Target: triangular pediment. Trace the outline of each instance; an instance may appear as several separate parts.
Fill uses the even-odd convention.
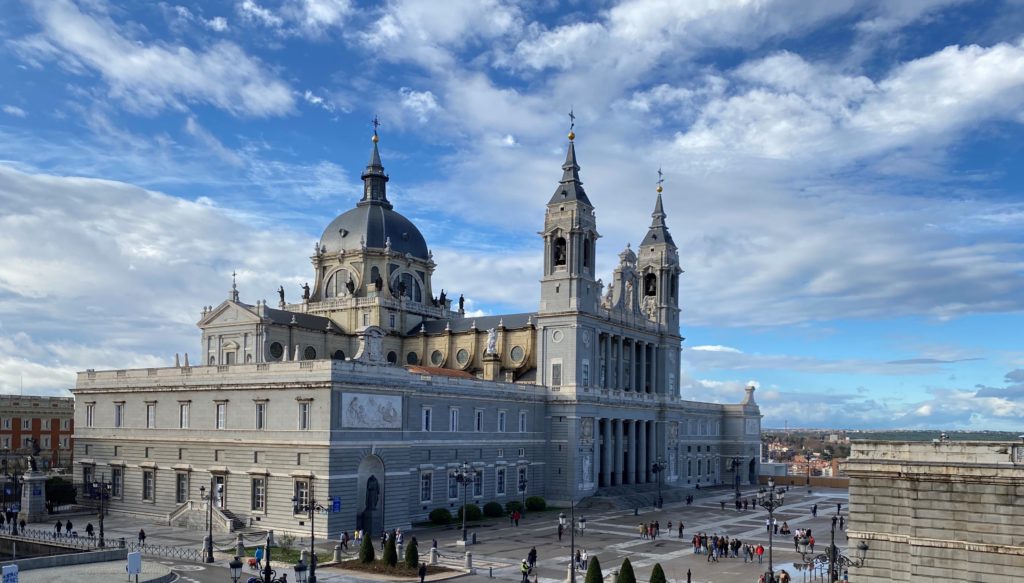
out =
[[[206,314],[197,324],[201,328],[205,328],[215,326],[241,324],[255,324],[261,321],[260,317],[252,311],[252,307],[229,300],[227,300]]]

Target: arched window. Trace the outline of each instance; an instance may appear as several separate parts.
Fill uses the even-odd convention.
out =
[[[407,360],[407,364],[412,365],[414,365],[418,364],[418,357],[416,353],[414,352],[408,352],[406,360]]]
[[[382,291],[383,286],[382,281],[378,286],[378,280],[380,280],[380,272],[378,267],[374,266],[371,270],[370,281],[368,285],[374,285],[373,289],[377,291]]]
[[[657,279],[656,275],[652,273],[649,273],[644,276],[644,296],[653,296],[657,295]]]
[[[337,350],[333,353],[332,358],[335,360],[345,360],[345,353],[341,350]]]
[[[554,266],[562,266],[566,265],[567,259],[567,250],[566,241],[562,236],[555,239],[552,250],[553,255],[552,257]]]
[[[396,352],[394,351],[389,351],[387,355],[387,359],[388,363],[393,365],[397,363],[398,356]]]
[[[591,242],[589,238],[585,238],[583,244],[583,251],[582,255],[583,265],[584,268],[589,268],[591,260]]]
[[[391,291],[397,297],[404,297],[418,303],[422,303],[422,287],[418,279],[408,272],[395,274],[390,283]]]
[[[354,282],[348,270],[344,269],[339,269],[333,273],[328,279],[324,288],[324,298],[337,297],[347,295],[351,295],[354,291]],[[350,285],[352,289],[349,289]]]

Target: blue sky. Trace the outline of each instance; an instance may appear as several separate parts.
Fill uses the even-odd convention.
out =
[[[569,108],[574,108],[581,175],[599,214],[599,269],[606,281],[623,246],[641,240],[650,219],[658,167],[665,169],[665,210],[686,271],[681,282],[684,398],[737,402],[746,383],[756,382],[766,425],[1024,430],[1024,354],[1019,331],[1024,323],[1024,3],[1020,0],[832,0],[723,0],[532,3],[496,0],[362,4],[347,0],[109,3],[103,0],[3,1],[0,28],[0,360],[0,392],[63,393],[82,369],[171,365],[174,352],[198,351],[198,313],[225,298],[235,269],[244,302],[271,297],[281,283],[294,295],[311,276],[308,255],[327,222],[358,200],[373,116],[381,116],[382,153],[395,208],[419,224],[438,263],[434,286],[465,295],[474,314],[535,310],[538,302],[542,211],[561,173]]]

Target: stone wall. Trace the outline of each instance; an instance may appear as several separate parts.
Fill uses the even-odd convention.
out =
[[[870,547],[864,567],[851,570],[851,580],[919,581],[928,580],[969,581],[980,583],[999,583],[1017,580],[1024,565],[1024,508],[1019,503],[1024,493],[1024,463],[1020,462],[1024,446],[1010,443],[941,441],[908,443],[854,441],[848,468],[850,483],[850,545],[864,539]]]

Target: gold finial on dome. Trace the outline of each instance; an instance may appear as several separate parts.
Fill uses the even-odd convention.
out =
[[[657,184],[656,192],[660,194],[664,191],[662,185],[664,181],[662,169],[661,170],[660,166],[657,172],[659,177]]]
[[[575,116],[572,108],[571,107],[569,114],[568,114],[570,118],[571,122],[570,126],[570,130],[568,134],[568,138],[571,142],[575,139],[574,126]]]
[[[376,114],[372,121],[372,124],[374,128],[372,138],[372,142],[377,143],[379,139],[377,132],[377,128],[381,125],[378,118]]]
[[[568,134],[568,139],[571,141],[573,141],[575,137],[575,133],[572,131],[571,130]]]

